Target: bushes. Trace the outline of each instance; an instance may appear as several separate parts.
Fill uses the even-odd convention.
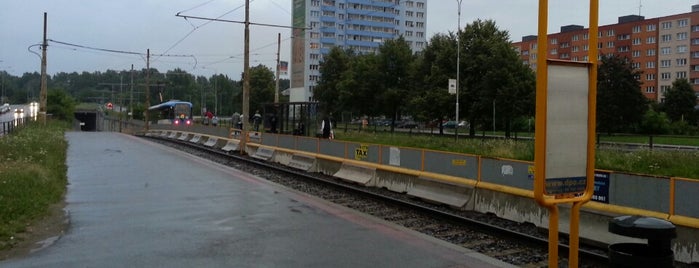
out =
[[[66,151],[68,146],[63,134],[68,125],[63,122],[49,121],[46,126],[36,123],[30,124],[11,135],[0,138],[0,188],[0,250],[11,247],[18,242],[14,238],[15,234],[24,231],[27,225],[39,217],[45,215],[49,206],[60,201],[65,191],[67,180]]]

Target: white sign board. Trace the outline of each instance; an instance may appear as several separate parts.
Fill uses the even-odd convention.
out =
[[[456,94],[456,79],[449,79],[448,88],[449,95],[450,94]]]
[[[585,191],[587,180],[586,174],[587,166],[588,119],[589,65],[584,63],[577,64],[573,63],[559,64],[548,64],[547,106],[546,121],[546,132],[545,193],[551,195],[557,195],[581,193]]]

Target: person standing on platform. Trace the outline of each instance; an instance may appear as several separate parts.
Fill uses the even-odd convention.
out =
[[[205,125],[207,125],[212,122],[212,118],[214,117],[213,113],[209,111],[206,111],[205,115],[206,119],[205,117],[206,122],[205,120]]]
[[[270,132],[273,133],[277,133],[277,119],[276,114],[272,114],[270,117],[269,121],[270,125]]]
[[[262,116],[260,115],[259,110],[256,110],[255,114],[253,115],[252,119],[254,126],[254,131],[259,131],[259,126],[262,120]]]
[[[331,113],[323,119],[321,123],[321,127],[322,137],[326,139],[333,139],[334,137],[332,127],[332,113]]]
[[[232,115],[231,122],[231,126],[232,128],[236,128],[240,129],[239,124],[241,121],[241,115],[237,112],[236,112]]]

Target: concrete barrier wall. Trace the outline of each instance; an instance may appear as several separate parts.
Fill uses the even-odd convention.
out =
[[[534,183],[533,174],[533,163],[529,162],[502,159],[488,158],[481,158],[481,181],[529,190],[533,190],[533,181]]]
[[[380,147],[379,145],[371,144],[364,144],[348,142],[346,147],[347,149],[347,155],[346,159],[351,159],[359,161],[367,162],[372,163],[379,163],[379,159]]]
[[[297,137],[296,142],[296,148],[288,148],[290,149],[294,149],[310,153],[317,153],[318,151],[318,139],[309,137]]]
[[[697,202],[697,197],[699,197],[699,181],[695,180],[679,179],[674,179],[675,183],[674,188],[675,205],[674,214],[691,217],[699,218],[699,205]]]
[[[421,171],[423,168],[423,150],[417,149],[400,147],[388,146],[381,146],[380,150],[380,154],[381,158],[379,163],[383,165],[387,165],[400,167],[415,170]]]
[[[344,158],[349,157],[346,153],[346,143],[344,142],[332,140],[322,139],[317,142],[319,142],[319,149],[318,153],[324,155],[332,156],[340,158]]]
[[[261,140],[261,144],[268,146],[273,146],[277,147],[278,145],[278,139],[280,135],[272,133],[265,133],[264,132],[263,137]]]
[[[434,173],[476,180],[478,179],[479,157],[470,155],[452,153],[426,150],[424,152],[424,171]]]
[[[644,176],[619,173],[612,173],[610,178],[609,199],[610,204],[660,212],[669,212],[670,180],[666,178]]]
[[[277,143],[277,147],[278,146],[282,148],[292,149],[296,149],[296,138],[295,136],[287,135],[278,135]],[[266,133],[265,136],[267,135]]]

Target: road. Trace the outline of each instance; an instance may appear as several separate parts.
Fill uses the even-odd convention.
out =
[[[0,114],[0,137],[6,132],[6,128],[9,128],[13,121],[19,118],[24,117],[36,117],[38,110],[37,106],[29,104],[14,104],[10,106],[10,111],[2,114]],[[15,110],[20,109],[24,111],[24,113],[16,113]]]

